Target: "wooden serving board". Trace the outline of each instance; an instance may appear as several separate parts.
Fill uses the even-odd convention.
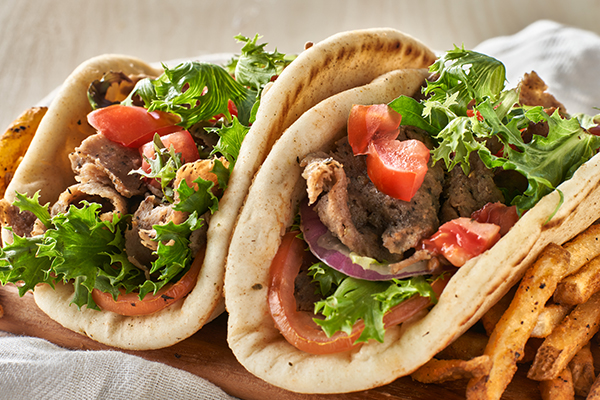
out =
[[[231,395],[241,399],[260,400],[267,398],[286,400],[307,399],[335,399],[356,400],[360,399],[387,400],[426,400],[433,399],[456,400],[465,398],[466,381],[460,381],[426,385],[414,381],[409,377],[403,377],[385,386],[361,392],[331,395],[311,395],[299,394],[283,390],[265,382],[246,371],[238,362],[226,342],[227,317],[225,313],[205,326],[193,336],[168,348],[148,351],[127,351],[114,348],[96,342],[87,337],[69,330],[52,320],[37,307],[31,293],[19,298],[16,286],[10,285],[0,286],[0,304],[4,310],[4,316],[0,318],[0,330],[16,334],[43,338],[57,345],[70,349],[103,350],[111,349],[139,356],[147,360],[159,362],[190,372],[215,384]],[[502,398],[508,400],[527,399],[536,400],[541,398],[536,384],[526,379],[523,373],[527,370],[518,372]]]

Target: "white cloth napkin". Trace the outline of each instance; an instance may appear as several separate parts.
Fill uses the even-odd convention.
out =
[[[0,399],[12,400],[27,399],[65,400],[70,399],[121,399],[125,400],[144,399],[167,399],[178,400],[191,399],[230,400],[234,399],[215,385],[191,373],[156,362],[148,361],[139,357],[115,351],[101,351],[67,350],[42,339],[9,335],[0,335]]]
[[[600,113],[595,107],[600,107],[600,76],[598,72],[600,65],[600,35],[547,20],[540,20],[530,25],[515,35],[492,38],[476,46],[474,50],[494,57],[502,61],[507,69],[508,88],[515,87],[524,74],[535,70],[548,86],[548,91],[564,104],[570,114],[581,113],[592,115]]]
[[[8,335],[0,336],[0,399],[12,400],[37,398],[52,399],[197,399],[233,399],[220,389],[199,377],[178,369],[115,351],[78,351],[66,350],[40,339]],[[513,36],[495,38],[481,43],[475,50],[497,57],[506,64],[509,87],[515,86],[524,73],[535,70],[548,85],[550,90],[567,108],[570,113],[583,112],[594,115],[598,111],[592,108],[600,105],[600,80],[596,71],[600,65],[600,37],[595,34],[548,21],[538,21]]]

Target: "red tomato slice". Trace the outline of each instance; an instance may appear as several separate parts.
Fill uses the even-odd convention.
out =
[[[88,114],[87,119],[89,124],[112,141],[127,147],[136,148],[153,138],[155,131],[162,135],[184,129],[176,125],[181,120],[178,116],[168,113],[160,111],[156,111],[148,112],[144,107],[113,105],[108,107],[95,110]]]
[[[398,134],[398,130],[401,120],[401,115],[385,104],[378,104],[369,106],[361,105],[354,105],[350,112],[348,120],[348,139],[355,155],[367,154],[369,143],[375,140],[392,140],[396,138]]]
[[[481,223],[469,218],[462,217],[450,221],[442,225],[434,235],[430,238],[422,241],[423,248],[432,252],[441,254],[451,263],[456,267],[460,267],[470,259],[484,252],[493,246],[500,238],[500,226],[489,223]]]
[[[368,176],[375,185],[378,190],[392,197],[409,202],[422,184],[425,176],[430,155],[429,149],[421,142],[417,140],[407,140],[403,141],[393,140],[386,141],[382,140],[373,142],[369,146],[369,152],[366,159]]]
[[[93,289],[92,294],[93,301],[103,310],[108,311],[127,316],[146,315],[151,314],[161,310],[172,304],[188,294],[196,285],[198,275],[204,260],[204,249],[199,251],[191,265],[190,269],[180,280],[173,284],[168,284],[155,294],[149,293],[141,301],[136,292],[126,293],[122,292],[115,301],[111,294],[103,292],[97,289]]]
[[[500,235],[503,236],[511,229],[514,224],[518,221],[519,217],[515,206],[507,206],[499,202],[494,203],[487,203],[483,208],[472,213],[470,217],[478,222],[495,224],[500,226]]]
[[[186,130],[181,130],[161,137],[161,140],[166,148],[170,148],[171,144],[174,148],[175,152],[182,154],[182,163],[192,162],[200,159],[199,151],[190,133]],[[149,159],[153,159],[155,155],[154,145],[151,140],[140,147],[140,154],[145,156]],[[143,158],[142,165],[142,169],[146,172],[150,172],[150,165]]]
[[[363,343],[354,344],[364,328],[364,322],[360,321],[354,326],[351,336],[339,331],[330,338],[325,333],[313,320],[314,314],[297,310],[294,294],[294,283],[306,254],[304,242],[296,237],[298,232],[289,232],[283,238],[279,249],[272,262],[270,271],[271,279],[268,295],[268,301],[271,314],[277,327],[288,342],[300,350],[313,354],[328,354],[346,351]],[[426,297],[415,296],[390,310],[384,317],[384,323],[386,327],[396,325],[403,322],[431,304],[431,300]],[[437,295],[441,293],[447,281],[439,279],[432,285]]]

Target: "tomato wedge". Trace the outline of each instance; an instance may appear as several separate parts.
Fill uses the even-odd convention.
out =
[[[161,136],[170,133],[184,129],[176,124],[180,122],[180,118],[176,115],[160,111],[156,111],[148,112],[144,107],[113,105],[108,107],[97,109],[88,114],[87,119],[89,124],[109,139],[126,147],[136,148],[146,142],[150,141],[157,131]]]
[[[500,226],[500,235],[503,236],[511,229],[514,224],[518,221],[519,217],[515,206],[507,206],[499,202],[487,203],[483,208],[472,213],[470,217],[478,222],[495,224]]]
[[[186,130],[181,130],[161,137],[161,141],[167,149],[172,145],[176,153],[181,153],[182,163],[193,162],[201,158],[200,157],[198,149],[190,133]],[[149,159],[153,159],[155,155],[154,145],[152,140],[140,146],[140,154],[145,156]],[[150,166],[144,158],[142,164],[142,169],[146,172],[150,172]]]
[[[114,300],[111,294],[95,289],[92,292],[92,297],[94,301],[102,310],[109,311],[126,316],[146,315],[154,313],[163,309],[174,303],[191,292],[197,282],[197,278],[204,259],[204,249],[199,251],[191,265],[190,270],[178,281],[173,284],[168,284],[155,294],[149,293],[141,301],[136,292],[124,293],[124,291]]]
[[[430,155],[429,149],[421,142],[417,140],[407,140],[403,141],[393,140],[381,140],[372,142],[369,146],[369,152],[366,159],[368,176],[375,185],[378,190],[392,197],[405,201],[410,201],[422,184],[425,176]]]
[[[401,119],[401,115],[386,104],[377,104],[375,105],[354,105],[350,112],[348,120],[348,137],[349,143],[353,150],[354,155],[363,155],[367,153],[369,144],[375,140],[393,140],[398,136]]]
[[[469,218],[461,217],[450,221],[442,225],[434,235],[430,238],[422,241],[422,247],[429,251],[443,255],[450,263],[457,267],[464,265],[468,260],[484,252],[493,246],[500,238],[500,226],[492,223],[481,223]]]
[[[300,350],[313,354],[329,354],[345,351],[361,345],[362,343],[354,344],[364,328],[362,320],[355,324],[351,336],[339,331],[329,338],[313,320],[314,314],[297,310],[294,294],[294,282],[302,264],[305,253],[305,243],[296,237],[299,232],[290,232],[283,236],[282,242],[276,255],[272,262],[270,271],[271,279],[268,295],[268,301],[271,314],[277,327],[288,342]],[[431,304],[431,300],[426,297],[415,296],[393,308],[384,317],[384,326],[389,327],[403,322]],[[437,279],[433,284],[434,291],[439,295],[448,280]]]

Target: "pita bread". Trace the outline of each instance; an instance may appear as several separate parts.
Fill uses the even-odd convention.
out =
[[[165,347],[187,338],[225,309],[222,293],[225,259],[234,224],[253,177],[274,143],[285,129],[300,115],[323,99],[348,88],[364,84],[385,72],[398,68],[425,67],[435,60],[434,54],[422,44],[411,37],[390,29],[377,29],[338,34],[304,51],[263,94],[256,120],[242,145],[237,163],[229,182],[229,187],[220,201],[218,210],[211,218],[204,257],[197,256],[195,262],[203,262],[196,286],[186,298],[152,315],[131,317],[85,309],[80,311],[68,302],[74,291],[71,285],[58,284],[55,291],[46,285],[39,286],[34,293],[36,303],[44,312],[67,328],[84,334],[100,342],[121,348],[139,350]],[[96,132],[85,122],[87,113],[91,111],[86,95],[88,84],[110,70],[134,74],[158,75],[162,72],[134,58],[114,55],[95,57],[82,64],[68,78],[53,102],[47,116],[42,121],[35,138],[7,190],[6,200],[14,201],[14,190],[31,195],[41,189],[40,203],[54,202],[67,187],[75,182],[67,156],[83,139]]]
[[[344,135],[348,114],[353,104],[387,103],[400,94],[411,95],[417,91],[425,72],[414,70],[392,72],[364,86],[348,90],[325,100],[301,116],[282,136],[273,148],[255,178],[231,240],[225,278],[226,307],[229,313],[228,342],[239,362],[252,373],[273,385],[292,391],[304,393],[338,393],[364,390],[386,384],[417,369],[469,328],[515,283],[548,242],[562,244],[593,223],[600,215],[600,155],[596,156],[578,170],[573,178],[559,186],[565,199],[555,216],[545,225],[560,201],[556,191],[545,197],[519,220],[512,230],[490,250],[466,263],[451,280],[434,308],[423,317],[386,330],[384,344],[373,341],[359,348],[336,354],[314,355],[302,352],[289,344],[276,328],[269,311],[267,296],[270,279],[269,268],[285,231],[290,226],[299,201],[307,195],[298,160],[312,152],[331,148],[334,142]]]

